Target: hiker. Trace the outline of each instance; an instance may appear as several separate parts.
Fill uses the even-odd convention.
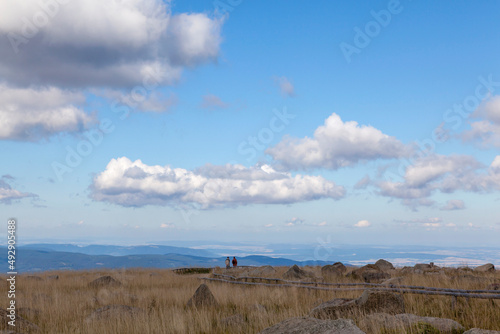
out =
[[[235,257],[233,257],[232,264],[233,264],[233,268],[237,267],[237,261]]]
[[[230,259],[228,256],[225,261],[226,269],[230,269]]]

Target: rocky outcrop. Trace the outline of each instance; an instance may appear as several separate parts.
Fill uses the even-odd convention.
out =
[[[395,314],[404,313],[404,303],[403,298],[401,295],[389,292],[379,291],[365,290],[361,296],[357,299],[345,299],[339,298],[323,303],[316,307],[311,311],[310,316],[322,319],[334,319],[347,317],[360,312],[367,314],[374,313],[382,313]]]
[[[482,265],[475,268],[474,269],[475,272],[479,272],[486,273],[495,272],[495,268],[493,264],[489,263]]]
[[[350,276],[356,279],[361,279],[368,283],[379,283],[391,277],[390,274],[383,271],[377,266],[373,264],[368,264],[351,272],[348,276]]]
[[[186,307],[200,307],[213,306],[217,306],[218,304],[215,298],[210,290],[206,284],[201,284],[197,289],[194,294],[189,300],[186,305]]]
[[[379,259],[375,264],[375,266],[379,267],[382,271],[387,272],[390,270],[391,270],[395,269],[392,263],[389,262],[383,259]]]
[[[307,278],[311,278],[315,276],[310,273],[305,271],[296,265],[293,265],[293,266],[283,274],[283,278],[287,280],[299,280]]]
[[[304,317],[302,318],[291,318],[279,323],[260,332],[260,334],[366,334],[356,326],[352,320],[348,319],[326,320],[321,320],[314,318]]]
[[[262,277],[274,275],[276,272],[276,270],[271,266],[267,265],[267,266],[258,267],[249,271],[248,274],[249,276],[256,277]]]
[[[332,265],[326,265],[321,268],[321,272],[324,277],[331,276],[343,276],[347,270],[347,269],[344,264],[341,263],[341,262],[337,262]]]
[[[381,328],[385,328],[386,330],[402,332],[411,332],[412,327],[414,329],[418,327],[424,328],[446,334],[447,333],[452,334],[464,331],[464,327],[456,321],[450,319],[430,317],[423,317],[412,314],[402,314],[392,315],[385,313],[376,313],[365,316],[359,323],[361,328],[368,332],[375,332]]]
[[[98,278],[94,280],[89,283],[89,286],[93,288],[110,287],[118,287],[122,285],[123,284],[119,281],[108,275],[109,276],[103,276]]]

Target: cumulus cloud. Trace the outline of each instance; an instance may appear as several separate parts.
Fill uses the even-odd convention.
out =
[[[42,88],[38,89],[28,88],[10,88],[0,84],[0,123],[2,126],[0,129],[0,139],[24,140],[32,141],[48,137],[56,133],[65,132],[76,132],[87,128],[96,121],[95,116],[85,113],[82,109],[75,106],[82,103],[84,99],[83,95],[78,93],[63,90],[56,88]]]
[[[473,142],[482,147],[500,147],[500,96],[493,96],[483,101],[475,111],[471,117],[481,119],[470,123],[470,129],[465,131],[461,135],[462,140],[468,142]]]
[[[289,80],[288,78],[284,77],[279,77],[281,78],[277,78],[276,80],[278,84],[282,95],[288,97],[294,97],[295,95],[295,90],[293,85]]]
[[[179,79],[183,68],[196,66],[217,58],[221,41],[220,33],[223,20],[211,18],[204,13],[184,13],[173,15],[170,10],[170,3],[159,0],[133,0],[121,1],[75,0],[54,6],[51,14],[39,4],[45,3],[37,0],[26,0],[21,2],[11,1],[0,1],[0,34],[4,36],[0,41],[0,76],[13,85],[39,84],[72,87],[96,86],[129,87],[142,84],[145,77],[154,76],[158,84],[170,84]]]
[[[367,220],[361,220],[359,221],[353,226],[361,228],[366,227],[370,227],[371,225],[371,223]]]
[[[337,169],[348,166],[352,166],[360,162],[371,160],[397,158],[403,156],[408,152],[408,148],[395,138],[387,135],[372,126],[360,126],[356,121],[343,122],[340,117],[334,113],[327,119],[324,124],[315,130],[313,138],[295,138],[287,137],[275,146],[266,150],[266,153],[270,155],[284,167],[289,170],[300,170],[316,168]]]
[[[403,199],[403,204],[413,207],[417,205],[423,205],[434,203],[428,198],[436,192],[447,193],[453,193],[460,190],[464,191],[477,193],[495,191],[500,189],[500,159],[498,155],[487,169],[474,158],[470,156],[458,155],[447,156],[439,155],[431,155],[426,157],[419,159],[412,165],[407,168],[402,182],[386,181],[375,182],[381,195],[389,197]],[[459,201],[449,201],[446,207],[458,209],[464,204]]]
[[[31,193],[26,193],[12,188],[8,181],[13,179],[3,176],[5,177],[0,178],[0,204],[10,204],[15,201],[20,200],[24,198],[30,198],[28,197],[35,198],[39,196]]]
[[[465,209],[465,205],[463,201],[461,200],[448,200],[445,206],[442,207],[441,210],[448,211],[456,210],[460,210]]]
[[[295,217],[292,218],[286,221],[286,226],[293,226],[297,225],[302,224],[304,223],[304,219],[299,218]]]
[[[224,102],[217,96],[210,94],[203,96],[200,106],[205,109],[223,109],[228,107],[228,104]]]
[[[295,175],[277,172],[268,166],[264,168],[256,166],[248,168],[240,165],[233,165],[217,166],[207,165],[194,171],[166,166],[148,166],[140,160],[132,161],[125,157],[111,160],[104,171],[95,176],[91,187],[93,199],[125,206],[166,205],[172,205],[187,204],[206,209],[214,207],[253,204],[285,204],[308,201],[324,198],[341,199],[345,194],[344,188],[319,176]]]

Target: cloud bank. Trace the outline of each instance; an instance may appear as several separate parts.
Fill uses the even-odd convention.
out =
[[[140,160],[132,161],[125,157],[110,160],[105,170],[96,176],[91,187],[93,199],[125,206],[166,205],[173,206],[181,204],[188,204],[203,208],[244,205],[251,204],[287,204],[314,200],[322,198],[341,199],[345,194],[344,188],[320,176],[292,175],[275,171],[268,166],[248,168],[240,165],[231,165],[219,166],[207,165],[194,171],[166,166],[148,166]]]

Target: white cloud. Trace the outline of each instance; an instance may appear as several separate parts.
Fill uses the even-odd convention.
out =
[[[133,162],[125,157],[110,160],[105,170],[96,176],[91,187],[92,191],[92,196],[95,200],[109,202],[125,206],[164,205],[190,204],[204,208],[253,204],[284,204],[314,200],[322,198],[341,199],[345,193],[344,188],[320,176],[294,175],[279,173],[269,168],[252,167],[248,168],[240,165],[234,165],[216,166],[208,165],[193,171],[165,166],[149,166],[138,160]]]
[[[14,201],[21,200],[21,199],[30,197],[34,198],[38,197],[36,194],[22,192],[20,191],[12,188],[6,180],[10,180],[13,178],[3,176],[0,180],[0,204],[10,204]]]
[[[366,227],[370,227],[371,225],[371,223],[367,220],[361,220],[359,221],[353,226],[361,228]]]
[[[264,225],[264,227],[269,228],[273,226],[273,224],[268,224]]]
[[[210,94],[203,96],[202,101],[200,105],[203,108],[208,109],[227,108],[228,104],[224,102],[217,96]]]
[[[171,223],[162,223],[160,226],[160,228],[175,228],[175,224]]]
[[[493,96],[483,101],[475,111],[471,117],[481,119],[470,123],[470,130],[464,131],[461,135],[462,140],[476,143],[480,146],[485,147],[500,147],[500,96]]]
[[[380,181],[375,184],[379,189],[379,193],[384,196],[402,199],[404,204],[414,208],[420,205],[431,205],[434,203],[428,199],[434,192],[452,193],[460,190],[479,193],[500,190],[500,160],[497,156],[490,166],[486,168],[471,156],[457,155],[448,156],[436,155],[432,155],[417,160],[413,165],[407,167],[403,182],[387,181]],[[461,203],[452,201],[450,205],[454,205],[458,208],[460,208]]]
[[[327,224],[327,222],[325,221],[321,222],[317,225],[320,226],[326,226]]]
[[[289,80],[289,79],[285,77],[281,77],[276,79],[278,84],[280,88],[281,94],[288,97],[294,97],[295,95],[295,90],[293,85]]]
[[[11,1],[0,1],[0,34],[5,36],[0,41],[0,76],[12,84],[25,85],[36,83],[68,87],[95,86],[131,87],[142,83],[147,72],[154,72],[160,84],[169,84],[179,79],[183,68],[195,66],[217,58],[221,41],[220,31],[223,21],[219,19],[213,19],[202,13],[184,13],[173,15],[170,9],[170,3],[159,0],[129,0],[121,1],[73,0],[58,6],[52,15],[46,15],[38,0],[26,0],[21,2]],[[48,19],[42,24],[36,22],[43,17]]]
[[[441,210],[449,211],[456,210],[460,210],[465,209],[465,205],[463,201],[461,200],[448,200],[445,206],[442,207]]]
[[[408,152],[408,148],[395,138],[384,134],[379,130],[370,126],[359,126],[356,121],[343,122],[339,116],[334,113],[326,120],[324,124],[315,130],[313,138],[306,137],[301,139],[287,137],[275,146],[266,150],[266,153],[270,155],[284,167],[290,170],[295,170],[317,168],[337,169],[342,167],[351,166],[363,161],[396,158],[403,156]]]
[[[90,115],[74,105],[82,103],[85,98],[80,94],[62,90],[53,87],[36,89],[32,88],[25,89],[19,88],[10,88],[0,84],[0,124],[2,124],[0,131],[0,139],[24,140],[32,141],[48,137],[54,134],[62,132],[77,132],[87,128],[96,121],[94,115]]]

